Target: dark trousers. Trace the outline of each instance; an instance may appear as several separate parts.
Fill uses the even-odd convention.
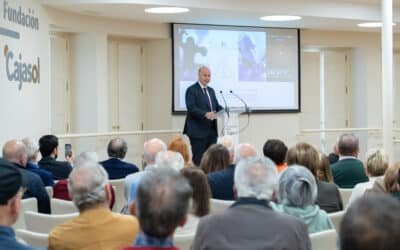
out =
[[[199,166],[203,155],[210,145],[215,144],[217,140],[217,137],[214,135],[209,135],[208,137],[202,138],[197,138],[189,137],[192,149],[192,153],[193,155],[192,159],[193,163],[197,166]]]

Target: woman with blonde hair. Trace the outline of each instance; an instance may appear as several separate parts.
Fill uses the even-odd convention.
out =
[[[301,165],[305,167],[310,170],[310,171],[316,179],[317,189],[318,190],[316,202],[320,207],[322,209],[329,213],[339,211],[343,209],[343,205],[341,197],[339,191],[337,187],[334,183],[330,183],[318,180],[318,169],[320,165],[320,159],[318,151],[314,147],[307,143],[301,142],[292,147],[288,150],[286,162],[287,162],[288,166],[296,164]]]
[[[189,141],[189,140],[186,135],[177,135],[173,137],[168,146],[168,150],[180,153],[183,157],[184,161],[184,166],[187,167],[192,166],[192,156],[191,147]]]
[[[382,181],[384,177],[383,176],[388,167],[389,158],[386,152],[382,149],[372,149],[367,152],[365,164],[364,165],[366,174],[369,178],[369,181],[367,182],[358,183],[353,189],[352,193],[349,200],[349,205],[357,199],[363,196],[366,190],[372,188],[376,180]]]

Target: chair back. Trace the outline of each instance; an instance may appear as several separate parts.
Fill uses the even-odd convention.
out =
[[[125,200],[124,191],[124,183],[125,179],[123,178],[121,179],[119,179],[109,180],[109,183],[114,187],[115,195],[115,203],[113,207],[112,211],[117,212],[119,213],[123,208],[126,202]]]
[[[52,214],[64,214],[75,213],[79,212],[78,210],[72,201],[68,201],[54,198],[50,200],[51,206],[51,210]]]
[[[234,201],[223,200],[215,199],[210,199],[210,213],[212,213],[213,214],[224,210],[231,206],[234,202]]]
[[[345,213],[345,210],[341,210],[343,211],[340,211],[332,213],[328,213],[328,215],[333,223],[336,229],[337,233],[340,233],[340,224],[342,220]]]
[[[54,194],[53,190],[53,187],[49,186],[46,186],[45,188],[47,192],[50,199],[53,197],[53,192]]]
[[[190,250],[195,235],[194,233],[192,234],[175,234],[173,238],[174,245],[178,248],[182,250]]]
[[[310,238],[312,247],[312,250],[337,250],[337,234],[336,230],[333,229],[310,234]]]
[[[26,211],[25,214],[25,221],[26,229],[30,231],[47,234],[55,227],[71,219],[76,218],[79,214],[80,213],[75,213],[59,215],[51,215],[34,212],[30,211]]]
[[[348,206],[352,191],[353,191],[353,189],[341,188],[339,188],[339,191],[342,199],[343,205],[344,210]]]
[[[18,229],[14,232],[16,233],[16,237],[23,240],[23,242],[33,247],[38,248],[43,248],[47,249],[48,245],[48,234],[44,234],[30,231],[28,230],[22,229]]]
[[[16,222],[12,227],[15,229],[24,229],[26,228],[25,224],[24,213],[25,211],[29,211],[38,212],[37,198],[28,198],[26,199],[22,199],[20,213]]]

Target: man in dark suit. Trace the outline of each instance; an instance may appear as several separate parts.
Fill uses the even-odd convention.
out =
[[[108,156],[111,158],[100,163],[104,168],[107,172],[109,176],[109,179],[119,179],[124,178],[128,175],[140,171],[136,165],[123,161],[128,149],[126,141],[121,138],[114,138],[109,142],[107,150]]]
[[[193,250],[204,249],[289,249],[306,250],[311,249],[310,241],[306,224],[301,220],[292,216],[273,211],[269,203],[277,189],[278,175],[275,165],[271,160],[263,157],[253,157],[239,161],[235,170],[234,180],[238,199],[232,206],[222,212],[205,216],[200,219],[192,247]]]
[[[353,188],[357,184],[362,182],[366,182],[369,180],[365,173],[364,167],[362,162],[357,159],[359,152],[359,144],[358,139],[355,135],[351,134],[344,134],[340,136],[338,143],[339,161],[331,165],[332,174],[335,182],[340,188]]]
[[[198,81],[189,87],[186,91],[185,97],[187,110],[187,114],[183,133],[188,135],[191,144],[193,156],[193,164],[199,165],[203,154],[207,149],[208,147],[216,142],[218,135],[217,126],[217,122],[215,113],[223,109],[223,108],[218,102],[214,90],[210,87],[208,87],[211,77],[210,71],[207,67],[203,66],[199,68],[198,75]]]
[[[67,179],[69,175],[72,170],[71,164],[67,161],[56,161],[58,154],[58,138],[53,135],[43,135],[39,140],[39,150],[43,158],[38,162],[39,168],[43,169],[52,173],[55,180]],[[68,160],[72,162],[72,155]]]
[[[33,197],[37,199],[38,207],[38,212],[50,214],[50,202],[48,194],[40,177],[36,174],[26,170],[27,157],[25,145],[22,141],[14,140],[9,140],[3,147],[3,157],[15,167],[18,168],[22,176],[22,186],[26,188],[26,190],[24,193],[23,198],[28,198]]]

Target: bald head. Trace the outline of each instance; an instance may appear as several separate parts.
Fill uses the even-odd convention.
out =
[[[22,166],[25,166],[27,162],[27,157],[26,148],[23,142],[18,140],[13,140],[7,141],[3,147],[3,158],[11,162],[18,164]]]
[[[156,163],[155,162],[155,160],[157,153],[168,150],[166,145],[162,140],[157,138],[154,138],[149,140],[144,143],[144,148],[143,159],[147,165]]]
[[[242,143],[244,144],[240,144],[235,148],[235,152],[234,156],[235,158],[234,162],[237,163],[241,160],[244,159],[257,156],[257,153],[255,148],[251,145],[247,143]]]
[[[344,134],[339,137],[338,146],[339,155],[344,156],[353,156],[357,157],[358,156],[359,148],[359,142],[357,137],[353,134]]]

